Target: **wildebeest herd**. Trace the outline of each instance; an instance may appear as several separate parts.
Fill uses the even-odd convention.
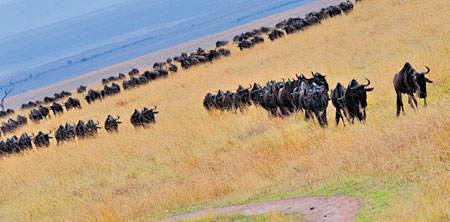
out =
[[[351,124],[355,120],[366,121],[367,93],[374,89],[369,87],[370,80],[363,84],[353,79],[345,86],[339,82],[331,91],[325,77],[322,73],[314,72],[309,78],[302,74],[292,79],[277,81],[270,81],[263,85],[255,83],[247,88],[240,86],[234,91],[224,91],[220,90],[215,94],[209,93],[204,97],[203,105],[208,110],[214,110],[243,111],[252,105],[264,108],[271,116],[284,117],[300,111],[304,112],[305,119],[316,119],[322,127],[328,126],[327,115],[327,109],[330,99],[336,110],[336,124],[344,123],[344,116]],[[80,85],[76,90],[78,94],[84,94],[84,100],[90,104],[118,94],[125,90],[129,90],[144,85],[161,78],[167,78],[169,74],[178,72],[178,65],[187,70],[193,66],[210,62],[231,55],[231,51],[226,47],[230,41],[222,40],[216,42],[214,49],[207,50],[200,48],[191,53],[185,53],[162,62],[155,62],[152,70],[140,72],[136,67],[129,71],[128,76],[122,73],[101,80],[103,88],[99,90],[91,89],[84,85]],[[352,2],[348,1],[336,5],[327,7],[315,12],[311,12],[302,17],[296,17],[287,19],[275,24],[273,28],[263,27],[237,35],[233,38],[233,42],[240,50],[251,48],[255,45],[264,42],[266,36],[272,41],[303,30],[315,24],[320,24],[322,20],[351,12],[354,6]],[[0,153],[7,154],[33,148],[33,144],[37,147],[48,147],[52,138],[56,139],[57,144],[68,141],[93,137],[98,134],[99,122],[92,120],[85,122],[79,120],[77,124],[69,123],[60,126],[53,135],[40,131],[36,135],[24,133],[20,137],[14,136],[0,142]],[[51,96],[47,96],[40,100],[22,104],[21,109],[31,109],[28,116],[31,121],[37,123],[42,120],[62,114],[66,111],[82,108],[80,100],[73,97],[71,92],[64,90]],[[408,101],[413,108],[417,108],[417,101],[413,94],[418,92],[420,98],[424,99],[426,106],[426,83],[432,83],[426,76],[430,71],[429,67],[426,72],[418,72],[407,62],[401,71],[394,78],[394,87],[397,94],[397,116],[403,109],[402,94],[408,94]],[[140,127],[155,123],[155,116],[158,112],[156,106],[152,109],[144,108],[140,111],[135,109],[130,118],[130,123],[135,127]],[[9,119],[0,125],[0,131],[5,135],[12,133],[28,122],[26,117],[18,115],[16,119]],[[104,124],[104,129],[109,133],[118,132],[120,123],[119,116],[108,115]],[[0,118],[13,114],[15,110],[0,111]],[[66,102],[60,103],[63,98],[67,98]],[[121,86],[117,81],[122,81]]]
[[[107,78],[103,78],[101,82],[105,87],[101,90],[87,89],[87,86],[82,85],[77,88],[77,93],[83,93],[87,91],[84,99],[90,104],[95,101],[101,100],[106,96],[110,96],[120,93],[120,86],[114,82],[122,80],[122,87],[125,91],[148,83],[153,80],[167,77],[170,72],[178,72],[178,67],[173,63],[177,61],[183,69],[188,69],[193,66],[213,61],[221,57],[231,55],[231,51],[225,47],[229,42],[225,40],[216,41],[216,49],[206,50],[199,47],[195,52],[189,53],[182,52],[181,55],[170,58],[163,62],[158,62],[154,63],[152,71],[145,71],[141,74],[138,69],[134,68],[128,73],[130,79],[127,79],[125,74],[120,73],[116,76],[111,76]],[[320,11],[307,13],[304,18],[298,17],[291,18],[278,22],[273,28],[263,27],[237,35],[233,38],[233,42],[241,49],[250,48],[256,44],[264,42],[264,38],[261,34],[266,34],[270,40],[274,40],[301,30],[314,24],[319,24],[322,20],[340,15],[349,13],[354,7],[352,2],[348,1],[339,4],[320,9]],[[73,95],[69,92],[63,91],[52,96],[47,96],[41,101],[31,101],[22,105],[21,109],[37,108],[46,104],[52,103],[64,98]],[[7,112],[3,110],[0,114],[0,118],[3,116],[2,112]],[[108,86],[111,82],[112,86]]]
[[[19,138],[15,135],[9,138],[4,141],[0,141],[0,155],[6,155],[14,153],[19,153],[25,150],[32,149],[33,145],[38,148],[50,146],[51,139],[55,138],[57,145],[74,140],[77,138],[81,140],[94,137],[98,134],[98,129],[101,129],[99,122],[91,119],[85,122],[80,119],[76,125],[68,122],[58,127],[53,135],[51,131],[47,133],[40,131],[36,134],[23,133]],[[141,112],[136,110],[131,114],[130,123],[135,127],[144,127],[156,122],[155,115],[158,113],[156,105],[153,109],[146,108],[145,106]],[[103,126],[107,133],[115,133],[119,131],[119,125],[122,124],[119,116],[115,117],[108,115]]]
[[[323,8],[319,11],[310,12],[303,17],[296,17],[285,20],[279,22],[272,28],[262,26],[264,27],[236,35],[233,39],[233,42],[237,44],[240,50],[248,49],[251,48],[257,44],[265,42],[264,41],[263,33],[267,36],[272,42],[287,35],[293,34],[299,31],[303,31],[304,29],[316,24],[320,24],[322,20],[334,17],[342,14],[342,13],[346,14],[352,11],[354,6],[352,2],[348,1],[347,2],[343,2],[337,5],[333,5],[325,8]]]
[[[327,116],[327,109],[330,99],[336,110],[335,118],[337,126],[341,120],[345,127],[344,116],[349,123],[354,123],[354,120],[365,121],[367,117],[366,111],[367,105],[367,93],[373,91],[370,80],[366,79],[367,83],[360,83],[354,79],[350,81],[346,88],[342,83],[337,83],[335,88],[329,92],[329,86],[324,75],[317,72],[312,72],[312,77],[308,78],[303,75],[296,75],[296,78],[282,81],[269,81],[263,86],[257,83],[247,88],[240,86],[234,91],[226,91],[220,90],[216,93],[207,93],[203,101],[204,108],[208,110],[236,111],[238,110],[242,111],[246,108],[252,105],[263,107],[272,116],[284,117],[299,111],[303,111],[305,115],[305,119],[315,118],[322,127],[328,125]],[[420,98],[424,98],[424,103],[426,106],[426,83],[431,83],[433,82],[424,76],[430,72],[430,67],[424,72],[418,72],[407,62],[400,72],[395,75],[394,80],[394,87],[397,94],[397,115],[400,115],[400,110],[404,111],[401,94],[408,94],[410,106],[414,109],[418,107],[414,94],[418,93]]]

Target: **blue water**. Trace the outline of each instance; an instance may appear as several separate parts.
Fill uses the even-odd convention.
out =
[[[194,39],[228,29],[263,17],[308,3],[313,0],[92,0],[5,0],[0,2],[0,71],[0,88],[13,85],[15,94],[38,88],[107,66],[131,59]]]

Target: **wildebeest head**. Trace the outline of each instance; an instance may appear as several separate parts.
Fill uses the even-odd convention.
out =
[[[367,106],[367,92],[371,92],[374,88],[366,88],[371,84],[370,80],[366,79],[369,82],[366,84],[360,84],[355,80],[353,79],[349,84],[347,90],[345,94],[345,101],[347,109],[349,112],[351,118],[356,117],[360,120],[365,120],[366,116],[365,110]]]
[[[430,72],[430,68],[426,66],[427,71],[423,72],[420,72],[420,73],[414,70],[415,73],[413,75],[416,85],[417,83],[419,96],[421,98],[426,98],[427,94],[426,85],[426,83],[434,83],[424,75],[428,74]]]
[[[425,66],[427,70],[424,72],[418,72],[409,64],[411,63],[405,63],[404,67],[402,69],[399,74],[404,76],[401,77],[402,81],[404,87],[408,89],[405,90],[411,93],[413,93],[418,92],[420,98],[426,98],[427,94],[426,87],[426,83],[432,83],[432,81],[427,78],[426,75],[430,72],[430,68],[427,66]]]
[[[366,107],[367,105],[367,92],[369,92],[373,91],[374,88],[373,87],[369,88],[368,87],[371,83],[369,79],[366,78],[366,79],[368,83],[366,84],[360,84],[355,80],[353,79],[348,89],[355,90],[360,94],[361,98],[361,103],[363,107]]]
[[[115,118],[110,115],[109,114],[105,122],[105,128],[107,132],[119,131],[118,130],[118,125],[122,123],[119,121],[120,117],[121,116],[117,116],[117,118]]]

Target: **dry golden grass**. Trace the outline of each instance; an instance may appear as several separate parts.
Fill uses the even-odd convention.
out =
[[[292,193],[310,193],[333,184],[346,184],[350,180],[359,181],[352,190],[378,189],[388,194],[389,198],[380,205],[376,201],[385,197],[355,195],[367,201],[361,220],[398,221],[443,221],[449,218],[450,170],[449,136],[450,130],[450,74],[450,1],[446,0],[375,0],[361,2],[350,15],[326,21],[321,25],[272,43],[268,42],[249,51],[241,52],[233,49],[233,56],[177,74],[171,77],[89,106],[83,104],[84,108],[36,125],[30,124],[22,130],[32,132],[56,128],[61,123],[91,118],[103,121],[107,114],[120,115],[125,123],[121,126],[119,135],[108,135],[102,131],[96,139],[74,142],[0,159],[0,221],[113,221],[148,220],[180,208],[220,205],[247,201]],[[251,108],[244,114],[222,113],[207,113],[202,106],[202,99],[206,92],[222,89],[233,89],[238,85],[288,77],[300,72],[308,73],[312,70],[323,72],[332,86],[338,81],[346,84],[353,78],[370,77],[376,90],[369,94],[368,120],[366,124],[357,124],[345,128],[331,126],[324,130],[314,123],[304,122],[301,114],[283,119],[270,119],[262,109]],[[392,76],[407,60],[420,70],[425,64],[433,68],[430,77],[435,82],[429,88],[429,106],[416,112],[405,106],[407,115],[395,118],[395,97],[392,85]],[[134,109],[157,104],[160,111],[156,124],[147,129],[133,129],[127,120]],[[330,123],[335,117],[330,104],[329,115]]]

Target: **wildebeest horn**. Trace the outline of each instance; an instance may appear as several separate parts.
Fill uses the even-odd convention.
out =
[[[99,121],[96,121],[98,122],[94,125],[99,125]]]
[[[119,120],[120,118],[121,117],[117,115],[117,119],[115,120]]]
[[[362,86],[366,87],[369,86],[371,83],[369,79],[368,78],[364,78],[369,82],[365,85]]]
[[[343,97],[337,98],[337,100],[341,101],[345,99],[345,96],[341,96]]]
[[[50,129],[48,134],[51,134],[52,132]]]
[[[34,132],[31,136],[28,136],[31,138],[35,136]]]
[[[154,104],[154,109],[151,110],[156,110],[157,108],[156,104],[155,106]]]
[[[427,71],[422,74],[428,74],[430,72],[430,68],[427,66],[425,66],[427,70]]]

